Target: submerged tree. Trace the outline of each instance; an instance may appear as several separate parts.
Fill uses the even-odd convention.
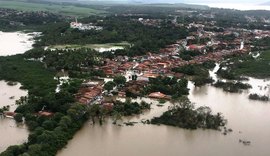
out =
[[[193,129],[202,128],[213,129],[217,129],[222,126],[226,125],[226,121],[221,114],[222,113],[216,113],[218,114],[214,115],[209,107],[202,106],[196,109],[194,107],[194,103],[191,103],[189,99],[185,97],[179,99],[179,101],[169,108],[169,110],[162,115],[163,116],[153,118],[151,121],[152,124],[162,124],[180,127],[182,128]]]

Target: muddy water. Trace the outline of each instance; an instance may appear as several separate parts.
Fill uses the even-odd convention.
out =
[[[28,132],[25,126],[16,124],[14,120],[9,118],[0,118],[0,139],[1,137],[0,146],[0,152],[4,151],[5,149],[11,145],[15,145],[20,144],[26,141],[28,136]],[[8,86],[6,82],[2,81],[0,81],[0,107],[10,105],[10,111],[14,111],[16,109],[15,100],[19,99],[22,95],[23,96],[27,95],[27,91],[22,90],[18,89],[21,87],[20,86],[19,84],[15,86]]]
[[[1,32],[0,30],[0,56],[4,56],[18,54],[23,53],[28,50],[32,49],[32,45],[34,44],[34,39],[33,41],[34,36],[39,35],[39,33],[26,33],[28,34],[21,32]]]
[[[263,156],[269,156],[270,150],[268,146],[270,143],[270,103],[257,101],[252,101],[248,99],[248,94],[258,91],[263,94],[269,93],[269,88],[264,86],[269,86],[270,81],[266,81],[254,79],[250,79],[254,88],[246,92],[234,94],[224,92],[220,89],[209,86],[195,88],[193,84],[189,82],[190,93],[189,97],[191,101],[196,103],[196,107],[205,105],[211,107],[214,112],[222,112],[224,116],[228,119],[228,128],[232,128],[233,132],[225,136],[221,132],[212,130],[203,130],[201,129],[192,131],[168,126],[163,126],[136,124],[132,127],[123,126],[121,127],[113,125],[111,120],[107,121],[103,126],[96,125],[92,125],[88,122],[74,137],[69,143],[66,148],[59,152],[57,156],[73,156],[79,154],[82,156],[127,156],[125,155],[134,156],[176,156],[183,155],[196,156],[200,155],[207,156],[234,156],[239,155],[252,156],[256,155]],[[150,119],[154,116],[159,116],[165,111],[170,104],[166,103],[164,107],[156,107],[157,101],[143,99],[148,102],[153,102],[152,110],[138,116],[125,118],[124,121],[139,121],[142,119]],[[239,139],[252,142],[250,146],[246,146],[239,142]],[[211,71],[213,76],[214,71]]]

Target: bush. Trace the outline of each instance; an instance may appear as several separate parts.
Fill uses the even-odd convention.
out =
[[[16,113],[14,117],[15,121],[18,122],[23,122],[23,115],[20,113]]]

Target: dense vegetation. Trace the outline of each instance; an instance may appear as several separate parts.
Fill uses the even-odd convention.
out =
[[[245,60],[242,62],[237,62],[234,67],[233,70],[236,74],[240,75],[245,75],[262,78],[269,77],[270,75],[269,69],[270,56],[270,52],[269,50],[267,51],[261,52],[259,57],[256,59],[250,58],[249,60]]]
[[[185,74],[189,76],[192,76],[191,80],[194,82],[195,86],[201,86],[208,83],[212,83],[213,81],[209,74],[209,71],[207,71],[215,66],[215,63],[213,62],[206,62],[201,65],[188,65],[180,67],[173,68],[172,71],[179,73],[181,73]]]
[[[269,97],[264,95],[265,96],[261,96],[257,94],[250,94],[249,97],[249,99],[254,100],[265,101],[269,101]]]
[[[83,105],[74,103],[75,102],[74,95],[80,86],[81,82],[80,80],[72,80],[68,83],[63,84],[60,92],[56,93],[54,91],[56,87],[56,83],[53,79],[53,73],[45,69],[40,62],[24,60],[22,55],[18,55],[14,56],[6,57],[1,58],[1,73],[5,72],[5,74],[1,74],[2,77],[13,81],[20,81],[29,92],[28,97],[21,97],[16,103],[18,107],[15,112],[18,114],[15,116],[16,122],[21,122],[24,115],[25,121],[30,131],[30,134],[27,142],[21,145],[11,146],[4,152],[0,154],[1,156],[34,155],[39,155],[48,156],[55,155],[58,149],[62,148],[66,145],[68,140],[71,139],[74,134],[83,124],[87,117],[85,114],[86,109]],[[43,109],[45,111],[52,112],[53,116],[48,117],[35,114]]]
[[[188,95],[189,94],[187,86],[188,81],[185,79],[178,79],[174,77],[170,78],[171,77],[158,77],[156,78],[151,78],[149,82],[148,86],[146,86],[145,91],[147,94],[154,92],[160,92],[167,95],[171,95],[173,97],[171,98],[176,98],[180,97],[184,95]]]
[[[218,76],[222,77],[223,78],[232,80],[233,79],[241,79],[240,75],[241,77],[242,75],[246,76],[250,76],[260,78],[265,78],[270,76],[270,74],[269,70],[265,70],[269,68],[270,55],[270,51],[268,50],[264,51],[259,53],[259,57],[255,58],[251,55],[255,55],[257,54],[245,55],[244,55],[232,58],[225,62],[221,64],[221,67],[219,71],[217,72]],[[226,67],[228,69],[224,70],[222,69],[222,67]]]
[[[79,49],[57,50],[59,49],[53,50],[44,50],[40,48],[35,48],[25,53],[25,56],[30,59],[42,59],[42,61],[45,65],[46,67],[51,68],[58,70],[64,69],[65,70],[75,70],[79,71],[82,68],[89,68],[94,66],[95,65],[102,65],[102,60],[98,54],[99,53],[94,50],[88,49]]]
[[[145,110],[149,110],[151,105],[143,101],[139,103],[137,102],[132,102],[131,99],[127,99],[123,102],[118,100],[113,102],[113,105],[108,105],[103,106],[99,104],[94,104],[88,107],[87,109],[87,113],[88,115],[91,119],[94,125],[95,124],[97,119],[102,126],[103,122],[104,121],[106,116],[112,116],[115,124],[117,121],[122,119],[122,116],[127,116],[136,115],[141,113]]]
[[[6,151],[0,154],[2,156],[16,156],[20,155],[25,156],[31,155],[48,156],[56,155],[57,150],[64,147],[67,144],[68,140],[72,138],[74,134],[83,124],[86,119],[84,111],[85,109],[83,105],[79,104],[74,104],[68,109],[67,114],[57,113],[52,117],[36,116],[29,114],[27,114],[25,119],[28,126],[32,129],[31,133],[28,138],[28,142],[21,145],[10,146]]]
[[[116,112],[122,114],[124,116],[129,116],[138,114],[142,113],[143,109],[144,110],[150,109],[150,104],[147,103],[143,101],[141,103],[135,102],[131,102],[131,100],[127,99],[125,102],[117,101],[114,103],[113,111],[114,113]]]
[[[98,25],[102,26],[104,29],[101,31],[90,30],[86,31],[80,31],[76,29],[70,29],[68,23],[61,23],[55,24],[42,30],[44,35],[40,37],[40,41],[36,43],[36,46],[54,45],[73,44],[81,44],[79,45],[94,43],[116,43],[126,41],[132,44],[132,47],[125,50],[120,50],[114,54],[117,55],[127,55],[131,56],[144,54],[149,51],[153,52],[157,52],[161,48],[173,43],[177,40],[183,38],[187,37],[187,31],[183,28],[178,28],[170,23],[162,23],[161,27],[150,26],[146,26],[139,22],[135,19],[130,19],[129,17],[113,16],[103,17],[105,18],[90,17],[82,20],[86,23],[90,22],[94,22]]]
[[[231,82],[225,82],[219,81],[215,83],[214,86],[218,88],[223,88],[224,91],[229,92],[235,93],[237,92],[241,92],[242,90],[251,88],[251,85],[242,83],[240,82],[235,82],[237,83]]]
[[[173,106],[169,108],[169,110],[162,114],[160,117],[156,117],[151,120],[152,125],[153,124],[162,124],[179,127],[189,129],[205,128],[206,129],[213,129],[217,130],[218,129],[226,124],[226,121],[221,114],[222,113],[216,113],[218,114],[214,115],[209,107],[200,107],[196,109],[194,108],[194,104],[189,101],[188,99],[184,98],[177,103]]]
[[[53,79],[55,72],[51,71],[45,69],[42,63],[36,61],[32,61],[26,60],[24,59],[23,55],[15,55],[17,56],[0,57],[0,79],[10,81],[16,81],[22,83],[23,87],[22,88],[29,90],[29,94],[34,94],[38,96],[43,96],[47,94],[48,92],[52,92],[55,90],[57,82]]]
[[[16,10],[10,9],[6,9],[0,8],[0,18],[1,16],[0,23],[0,28],[1,30],[12,31],[17,30],[34,29],[40,26],[50,23],[58,22],[64,20],[64,17],[60,15],[55,14],[50,12],[24,12]],[[1,5],[1,0],[0,3]],[[23,19],[22,17],[23,15]]]

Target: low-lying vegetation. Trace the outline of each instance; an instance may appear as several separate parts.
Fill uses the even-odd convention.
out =
[[[219,81],[215,83],[214,86],[218,88],[222,88],[224,91],[234,93],[241,92],[243,90],[251,88],[251,85],[239,82],[233,83],[235,82],[225,82]]]
[[[265,101],[269,101],[269,97],[265,95],[261,96],[257,94],[250,94],[249,97],[249,99],[254,100]]]
[[[210,108],[208,107],[200,107],[196,109],[194,108],[194,104],[190,102],[187,98],[183,98],[175,105],[170,107],[170,109],[164,113],[160,117],[156,117],[151,120],[152,125],[153,124],[162,124],[179,127],[189,129],[198,129],[196,128],[213,129],[218,130],[220,127],[225,126],[226,122],[225,118],[220,114],[222,113],[213,114]]]

